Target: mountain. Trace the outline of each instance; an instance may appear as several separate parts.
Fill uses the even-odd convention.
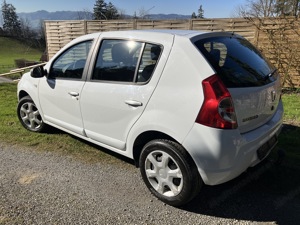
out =
[[[94,15],[90,12],[82,11],[63,11],[49,12],[45,10],[41,10],[39,11],[28,13],[18,13],[19,18],[24,19],[24,20],[29,22],[32,27],[36,28],[40,26],[41,21],[46,20],[91,20],[93,16]],[[190,19],[191,17],[190,15],[170,14],[149,14],[144,18],[149,19],[157,20],[164,19],[162,20],[175,19]],[[132,16],[125,15],[127,16],[124,17],[128,18],[132,18]]]
[[[173,14],[151,14],[147,15],[147,18],[155,20],[161,20],[182,19],[191,19],[191,15],[187,15]]]
[[[18,13],[19,18],[25,19],[27,21],[35,28],[40,26],[41,21],[46,20],[77,20],[92,19],[92,13],[83,11],[63,11],[49,12],[45,10],[41,10],[39,11],[28,13]]]

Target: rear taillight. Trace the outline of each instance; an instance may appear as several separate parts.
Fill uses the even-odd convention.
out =
[[[216,74],[202,81],[203,90],[204,94],[204,101],[202,105],[201,109],[197,117],[196,122],[206,126],[223,129],[236,129],[238,125],[237,124],[236,116],[231,96],[228,90],[220,79]]]

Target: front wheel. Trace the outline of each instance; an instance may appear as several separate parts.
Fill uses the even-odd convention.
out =
[[[203,183],[195,165],[191,158],[182,146],[174,142],[167,140],[154,140],[145,145],[142,151],[140,158],[140,168],[143,179],[151,193],[157,197],[157,198],[166,203],[173,206],[180,206],[185,204],[188,202],[198,194]]]
[[[24,127],[28,130],[35,132],[41,132],[45,130],[46,126],[46,125],[43,121],[39,111],[36,106],[32,99],[28,96],[27,96],[25,97],[24,97],[19,101],[17,109],[17,113],[19,120],[23,126]]]

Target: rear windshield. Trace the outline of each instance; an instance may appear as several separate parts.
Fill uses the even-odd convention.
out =
[[[277,73],[275,69],[262,55],[254,46],[245,39],[227,36],[229,37],[212,37],[199,40],[194,43],[215,70],[227,87],[247,87],[262,86],[274,81],[277,77]]]

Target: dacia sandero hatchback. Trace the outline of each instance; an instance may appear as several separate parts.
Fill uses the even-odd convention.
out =
[[[168,204],[176,206],[185,204],[198,194],[203,184],[210,185],[220,184],[235,178],[248,168],[257,164],[265,158],[276,144],[282,124],[283,108],[281,100],[280,78],[277,71],[252,44],[242,37],[234,33],[164,30],[124,31],[96,33],[77,38],[64,47],[44,66],[34,68],[31,72],[24,75],[18,85],[18,97],[19,101],[17,111],[20,122],[26,129],[36,132],[43,132],[49,125],[133,159],[140,168],[142,177],[149,190],[158,198]]]

